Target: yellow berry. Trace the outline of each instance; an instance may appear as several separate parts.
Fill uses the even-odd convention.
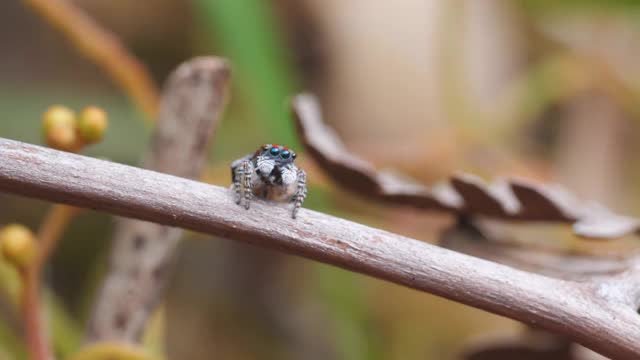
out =
[[[37,243],[34,235],[31,230],[24,226],[19,224],[11,224],[0,229],[0,252],[4,258],[18,268],[23,269],[33,261],[37,251]]]
[[[59,105],[55,105],[50,107],[43,115],[43,130],[45,134],[49,133],[53,127],[64,126],[74,128],[76,127],[76,116],[74,111],[67,107]]]
[[[75,113],[70,109],[63,106],[57,105],[49,108],[43,115],[43,128],[45,140],[48,146],[57,149],[66,151],[75,152],[80,149],[80,142],[76,133],[77,122]]]
[[[77,127],[80,138],[86,143],[95,143],[100,141],[103,137],[108,126],[108,118],[106,112],[102,109],[94,106],[90,106],[82,110],[80,114]]]
[[[64,125],[53,125],[45,135],[46,142],[49,147],[60,150],[72,152],[77,152],[80,147],[80,142],[75,127]]]

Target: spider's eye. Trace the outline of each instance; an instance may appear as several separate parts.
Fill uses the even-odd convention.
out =
[[[270,154],[275,155],[273,156],[277,156],[280,152],[280,149],[276,147],[272,147],[270,150]]]
[[[297,155],[296,153],[292,153],[291,157],[294,159],[298,156]]]
[[[269,145],[266,145],[266,144],[262,146],[262,152],[266,152],[269,148]]]
[[[288,150],[283,150],[281,153],[281,157],[284,159],[288,159],[291,155],[290,151]]]

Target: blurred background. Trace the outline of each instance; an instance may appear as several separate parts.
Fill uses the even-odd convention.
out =
[[[193,56],[210,54],[229,58],[233,66],[232,96],[212,146],[204,181],[228,187],[228,163],[266,143],[289,144],[301,154],[298,161],[310,173],[309,199],[304,206],[431,242],[452,221],[443,215],[382,206],[349,194],[332,184],[300,148],[287,107],[287,98],[304,89],[319,94],[327,120],[352,151],[382,167],[394,168],[429,185],[457,171],[469,171],[488,179],[509,175],[563,183],[582,197],[600,201],[622,213],[639,214],[638,159],[640,131],[640,3],[633,1],[457,1],[435,0],[376,1],[308,0],[158,0],[136,1],[75,0],[94,20],[117,35],[149,69],[159,85],[174,67]],[[149,326],[147,342],[175,359],[458,359],[470,342],[523,330],[518,323],[426,294],[317,263],[191,232],[181,246],[179,260],[162,313],[166,321],[155,321]],[[21,1],[0,1],[0,134],[4,137],[42,145],[40,116],[51,104],[64,104],[78,109],[91,103],[109,111],[110,130],[102,143],[89,149],[85,154],[138,165],[152,130],[142,114],[102,70],[78,52],[63,35]],[[79,217],[68,229],[47,270],[50,314],[57,335],[68,349],[76,348],[105,268],[114,219],[106,214],[90,213]],[[1,194],[0,223],[20,222],[36,229],[50,204]],[[613,251],[601,245],[586,245],[559,230],[556,237],[546,237],[551,247],[592,251]],[[5,321],[0,321],[0,348],[21,360],[25,352]]]

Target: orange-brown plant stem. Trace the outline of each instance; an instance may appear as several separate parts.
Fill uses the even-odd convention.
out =
[[[44,324],[41,314],[41,304],[40,293],[42,269],[61,236],[64,230],[70,222],[82,209],[65,205],[54,205],[49,211],[44,220],[38,232],[39,244],[39,250],[37,255],[33,262],[23,271],[24,284],[22,304],[25,327],[25,331],[31,358],[33,360],[53,360],[51,347],[47,338]]]
[[[110,75],[117,84],[121,86],[138,107],[147,115],[149,120],[154,120],[158,109],[159,93],[157,88],[145,66],[128,51],[114,35],[97,24],[81,10],[64,0],[22,0],[52,25],[64,33],[82,54],[101,67]]]
[[[24,323],[25,335],[31,360],[49,360],[53,358],[50,344],[46,336],[41,314],[40,301],[40,286],[38,273],[32,268],[28,268],[23,273],[24,283],[22,305]]]

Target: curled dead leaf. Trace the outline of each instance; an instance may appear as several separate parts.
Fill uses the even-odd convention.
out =
[[[430,188],[387,170],[378,170],[369,162],[349,152],[332,129],[324,123],[320,106],[316,98],[309,94],[300,94],[293,98],[292,108],[299,134],[308,152],[329,177],[339,185],[355,193],[384,203],[426,210],[442,211],[462,216],[495,218],[506,221],[534,221],[559,222],[571,224],[575,233],[580,236],[596,239],[610,239],[640,231],[640,221],[634,218],[618,215],[598,204],[581,202],[559,184],[539,184],[523,179],[499,179],[489,184],[473,174],[457,174],[445,182]]]

